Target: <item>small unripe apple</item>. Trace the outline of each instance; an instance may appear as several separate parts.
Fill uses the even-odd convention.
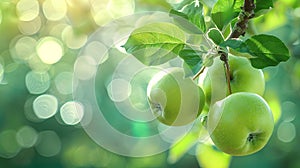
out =
[[[252,67],[250,61],[246,58],[229,55],[228,60],[229,58],[230,74],[230,82],[232,93],[239,92],[250,92],[255,93],[262,96],[264,93],[265,87],[265,83],[264,76],[262,70]],[[208,104],[215,102],[222,99],[226,97],[229,93],[227,89],[227,83],[224,66],[224,62],[219,59],[220,58],[215,58],[212,66],[208,68],[208,70],[203,82],[203,88],[206,96],[206,100]]]
[[[205,97],[203,92],[201,88],[190,78],[186,78],[183,69],[176,67],[172,67],[164,70],[156,74],[151,80],[147,88],[147,95],[151,110],[158,120],[163,123],[167,125],[176,126],[180,126],[188,124],[194,121],[199,115],[201,113],[205,103]]]
[[[224,99],[216,102],[212,107],[208,114],[207,123],[207,128],[211,138],[214,143],[219,149],[228,154],[233,155],[239,156],[248,155],[256,152],[262,149],[267,143],[273,132],[274,122],[272,113],[266,101],[262,97],[257,94],[253,93],[242,92],[238,92],[230,95]]]

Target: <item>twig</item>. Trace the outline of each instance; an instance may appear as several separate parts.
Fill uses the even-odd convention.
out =
[[[201,66],[203,67],[198,71],[196,75],[194,75],[192,79],[194,80],[200,76],[204,71],[205,70],[205,66]]]
[[[228,56],[227,53],[226,53],[222,51],[221,54],[220,58],[224,63],[225,72],[227,85],[229,94],[232,94],[232,91],[230,82],[231,80],[230,75],[231,77],[230,72],[230,68],[228,60]]]
[[[237,38],[242,35],[243,37],[247,28],[249,20],[254,17],[254,10],[256,6],[255,5],[254,0],[245,0],[244,2],[244,6],[242,7],[242,11],[239,15],[238,18],[238,22],[235,24],[234,29],[229,38]]]

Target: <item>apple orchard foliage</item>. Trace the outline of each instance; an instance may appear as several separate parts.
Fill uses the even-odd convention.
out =
[[[169,14],[173,19],[174,23],[164,22],[155,22],[136,28],[131,34],[124,46],[127,52],[135,56],[139,61],[148,66],[154,66],[166,63],[175,58],[180,57],[184,62],[182,68],[187,79],[180,79],[189,81],[178,84],[176,74],[172,72],[165,77],[169,80],[162,78],[158,79],[154,76],[150,82],[152,86],[147,89],[148,99],[152,110],[161,122],[167,125],[180,125],[195,121],[193,128],[182,140],[178,141],[170,151],[169,162],[176,162],[184,153],[201,139],[197,153],[197,158],[201,163],[203,150],[211,147],[209,139],[203,140],[207,134],[205,129],[208,129],[213,142],[222,151],[232,155],[245,155],[254,153],[266,145],[272,133],[274,122],[270,109],[262,97],[265,85],[261,69],[270,66],[276,66],[281,62],[287,61],[290,56],[289,50],[283,42],[277,37],[265,34],[247,34],[247,25],[250,19],[263,15],[273,6],[272,0],[257,1],[245,0],[225,0],[211,1],[185,0],[178,4],[174,5]],[[181,88],[185,92],[190,92],[185,85],[197,84],[191,81],[191,76],[197,77],[201,75],[205,75],[204,86],[199,87],[201,93],[204,88],[205,98],[200,96],[197,106],[200,110],[200,114],[193,115],[192,120],[188,110],[180,110],[177,106],[186,99],[192,99],[187,93],[184,97],[178,93]],[[251,128],[249,132],[245,132],[238,136],[235,130],[230,129],[230,124],[235,125],[238,120],[243,121],[236,127],[243,128]],[[209,117],[217,112],[224,115],[217,120]],[[218,95],[218,92],[224,92],[223,97],[219,97],[215,101],[211,101],[213,95]],[[214,151],[221,153],[214,156],[224,158],[227,164],[228,156],[219,151]],[[186,100],[185,106],[192,108],[196,104]],[[215,132],[210,125],[218,125]],[[212,19],[208,22],[204,20],[206,16]],[[206,74],[201,74],[204,69],[209,69]],[[230,65],[224,69],[223,62]],[[228,88],[232,88],[232,94],[228,93]],[[203,111],[201,106],[207,99]],[[158,93],[156,89],[160,89],[164,93]],[[177,124],[175,120],[184,121]],[[227,112],[230,108],[234,113]],[[172,99],[168,103],[165,99]],[[259,111],[261,115],[256,116]],[[240,113],[245,110],[245,114]],[[248,144],[243,146],[243,142]]]

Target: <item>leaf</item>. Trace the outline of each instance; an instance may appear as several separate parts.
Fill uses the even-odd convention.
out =
[[[146,65],[157,65],[162,64],[176,57],[183,48],[184,48],[186,39],[183,31],[175,25],[170,23],[164,22],[155,23],[149,24],[134,30],[123,47],[125,48],[127,52],[135,56],[141,62]]]
[[[290,58],[290,54],[288,49],[284,43],[281,40],[274,36],[268,35],[262,35],[264,34],[260,35],[252,36],[251,38],[247,39],[245,43],[246,43],[251,55],[255,57],[256,58],[250,58],[251,63],[253,67],[258,68],[264,68],[268,66],[273,66],[277,65],[281,62],[286,61]]]
[[[187,15],[181,12],[177,11],[173,9],[171,9],[169,13],[170,17],[172,17],[173,18],[175,23],[184,31],[190,34],[203,34],[203,33],[195,24],[191,23],[188,19],[189,19]]]
[[[199,144],[197,147],[196,152],[196,156],[200,166],[204,168],[228,168],[230,165],[231,156],[220,151],[214,148],[212,145],[208,144]]]
[[[255,11],[254,9],[255,15],[256,17],[264,13],[266,12],[264,11],[269,11],[271,7],[272,9],[273,5],[273,1],[271,0],[256,0],[256,6]]]
[[[243,53],[247,53],[253,56],[249,58],[253,67],[261,69],[270,66],[275,66],[282,62],[286,61],[290,58],[290,54],[288,49],[284,43],[281,40],[274,36],[261,34],[262,35],[255,35],[248,39],[244,42],[240,40],[231,39],[224,42],[220,44],[220,46],[225,47],[229,47],[239,52]]]
[[[248,53],[250,52],[247,45],[244,41],[237,39],[229,39],[221,43],[220,44],[221,47],[229,47],[239,52],[245,53],[249,52]]]
[[[214,6],[212,10],[212,19],[218,28],[218,29],[222,31],[225,26],[230,23],[230,21],[236,17],[237,17],[241,10],[240,8],[243,6],[244,2],[243,0],[218,0],[218,1]]]
[[[195,25],[202,33],[206,31],[206,25],[204,20],[203,11],[203,6],[201,3],[197,4],[196,3],[195,1],[188,2],[190,2],[189,4],[185,3],[185,6],[182,6],[182,8],[176,10],[172,10],[171,9],[170,14],[173,14],[182,17],[186,19],[191,23]]]
[[[189,4],[190,4],[196,0],[183,0],[183,1],[177,4],[171,4],[174,10],[180,10],[185,6]]]
[[[212,8],[217,1],[218,0],[200,0],[201,3],[204,4],[210,8]]]
[[[197,51],[190,48],[188,49],[183,49],[179,54],[180,57],[182,58],[189,68],[193,73],[194,76],[201,68],[202,66],[202,61],[201,57],[203,53],[201,51]]]
[[[224,38],[220,31],[217,29],[213,28],[209,30],[208,33],[208,37],[217,45],[218,45],[224,41]]]

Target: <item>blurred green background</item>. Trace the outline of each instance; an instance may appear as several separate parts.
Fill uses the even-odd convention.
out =
[[[90,139],[79,123],[83,116],[83,108],[80,103],[73,101],[72,92],[72,83],[73,67],[77,56],[81,49],[87,42],[89,35],[102,26],[117,18],[144,11],[168,11],[172,5],[181,1],[179,0],[0,0],[0,168],[42,168],[109,167],[200,167],[208,164],[198,164],[195,147],[191,148],[183,157],[173,164],[168,162],[169,151],[152,156],[141,158],[133,158],[121,156],[110,152],[102,148]],[[230,167],[245,167],[300,168],[300,162],[300,123],[298,115],[300,108],[300,2],[296,0],[274,0],[274,8],[265,15],[254,19],[251,24],[258,33],[272,34],[280,38],[288,45],[292,56],[290,60],[277,66],[264,69],[267,85],[265,97],[276,115],[277,121],[273,135],[267,146],[261,151],[253,155],[242,157],[232,157]],[[208,157],[206,162],[219,162],[212,158]],[[143,129],[135,128],[138,134],[143,134]],[[75,113],[74,108],[82,110]]]

